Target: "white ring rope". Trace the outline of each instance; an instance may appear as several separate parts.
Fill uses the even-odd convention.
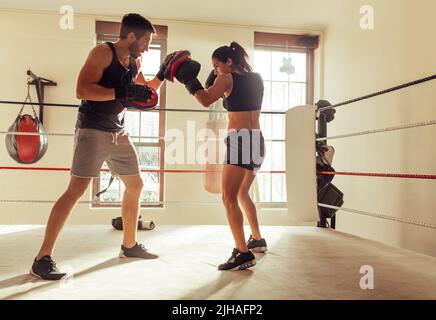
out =
[[[0,131],[0,134],[10,135],[14,135],[33,136],[74,136],[74,134],[52,133],[42,133],[30,132],[26,132]]]
[[[436,229],[436,225],[434,224],[423,222],[413,219],[403,218],[399,218],[385,215],[377,213],[372,213],[359,210],[340,207],[325,204],[319,203],[318,202],[318,206],[326,208],[335,209],[358,214],[363,215],[369,216],[377,218],[385,219],[394,221],[413,225],[434,229]]]
[[[401,130],[419,127],[429,126],[436,125],[436,120],[428,120],[430,121],[426,121],[408,124],[401,125],[392,127],[388,127],[379,129],[369,130],[355,133],[338,135],[329,137],[317,138],[316,141],[322,141],[338,139],[343,138],[359,136],[387,132]]]
[[[141,205],[147,205],[154,206],[152,205],[171,204],[188,204],[193,205],[191,204],[200,205],[221,205],[221,202],[209,202],[187,201],[156,201],[154,202],[141,202]],[[31,203],[48,204],[52,204],[57,201],[51,200],[28,200],[6,199],[1,199],[0,203]],[[122,201],[109,201],[101,202],[98,200],[93,201],[78,201],[77,204],[93,204],[101,206],[99,207],[104,207],[110,205],[121,205]]]
[[[18,132],[0,131],[0,134],[11,135],[35,136],[57,136],[70,137],[74,137],[74,134],[60,133],[46,133],[24,132]],[[161,140],[172,141],[176,139],[178,137],[172,136],[168,137],[158,136],[130,136],[130,138],[135,139],[157,139]],[[284,142],[287,140],[281,139],[264,139],[264,141],[271,142]],[[222,139],[214,138],[215,139],[209,138],[208,137],[207,141],[222,141]],[[203,141],[193,137],[191,138],[185,138],[185,140],[192,140]]]

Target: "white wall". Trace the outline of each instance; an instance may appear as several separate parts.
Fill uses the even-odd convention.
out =
[[[364,31],[359,26],[361,0],[348,1],[338,8],[343,18],[332,22],[326,31],[324,64],[324,97],[334,103],[353,98],[433,74],[436,69],[434,58],[436,45],[430,31],[436,26],[431,14],[436,8],[434,1],[419,1],[419,5],[411,1],[396,1],[390,0],[368,1],[375,9],[375,29]],[[334,165],[336,170],[341,171],[435,174],[436,170],[434,145],[435,127],[427,127],[395,132],[330,141],[336,149]],[[394,217],[414,219],[436,224],[436,216],[433,209],[436,204],[433,194],[436,190],[435,182],[427,181],[336,176],[334,182],[345,194],[345,207],[380,213]],[[436,85],[434,81],[422,85],[339,108],[335,120],[329,127],[329,135],[393,126],[401,124],[436,119],[434,103]],[[339,211],[337,229],[379,241],[429,254],[436,255],[436,235],[435,230]]]
[[[46,88],[46,102],[71,103],[78,103],[75,97],[75,88],[77,75],[89,51],[94,45],[96,19],[119,21],[121,17],[108,17],[79,14],[75,14],[75,28],[71,30],[63,30],[58,27],[60,14],[47,12],[4,10],[0,12],[0,35],[8,45],[0,53],[1,68],[3,75],[0,79],[0,97],[5,100],[19,101],[24,99],[26,87],[26,70],[30,67],[37,75],[56,81],[59,86]],[[185,224],[217,224],[226,223],[225,212],[219,195],[207,193],[203,187],[203,174],[170,174],[165,175],[165,201],[187,201],[187,204],[168,204],[162,209],[143,209],[141,213],[146,219],[152,219],[158,223]],[[252,52],[254,31],[298,32],[300,30],[225,25],[170,21],[154,19],[152,23],[168,25],[168,52],[182,48],[188,48],[195,58],[203,64],[199,78],[204,82],[211,68],[210,55],[214,49],[235,39]],[[66,189],[69,178],[69,172],[0,171],[1,179],[1,199],[21,199],[56,200]],[[46,222],[52,204],[10,204],[0,203],[0,224],[33,224]],[[44,158],[32,166],[49,167],[69,167],[72,159],[72,137],[49,137],[49,149]],[[63,133],[73,133],[77,110],[64,108],[45,108],[45,128],[48,132]],[[78,205],[69,223],[109,223],[111,218],[120,214],[119,209],[91,209],[86,205]],[[202,108],[186,91],[184,87],[176,83],[167,86],[167,106],[173,108]],[[167,113],[166,127],[186,130],[186,120],[195,120],[197,130],[205,127],[207,115],[195,113]],[[288,225],[292,220],[285,209],[263,209],[258,211],[261,223],[268,224]],[[1,130],[6,130],[14,120],[18,111],[18,107],[3,107],[3,115],[0,119]],[[5,148],[0,148],[0,162],[2,166],[13,166],[17,165],[7,154]],[[185,166],[185,165],[166,166],[167,169],[204,169],[202,165]],[[190,202],[216,202],[216,205],[198,205]],[[90,200],[90,193],[87,193],[82,200]]]
[[[307,30],[325,30],[324,46],[317,54],[317,94],[334,103],[432,74],[436,68],[434,56],[436,44],[433,39],[435,3],[431,0],[410,1],[406,0],[329,0],[281,1],[273,8],[269,5],[259,12],[260,1],[253,0],[253,14],[249,20],[241,16],[241,25],[228,25],[236,16],[232,13],[228,22],[221,9],[216,14],[222,16],[212,18],[212,11],[204,16],[196,12],[199,20],[220,22],[220,24],[185,22],[167,19],[163,6],[150,8],[153,23],[169,25],[169,51],[188,47],[204,66],[199,78],[204,80],[210,68],[209,55],[214,48],[236,39],[252,50],[253,31],[303,32]],[[25,95],[26,70],[30,66],[36,74],[58,81],[58,87],[47,89],[46,102],[76,103],[74,92],[76,77],[85,57],[94,44],[94,15],[76,14],[75,30],[63,31],[58,28],[59,13],[2,10],[0,14],[0,37],[7,40],[0,53],[0,98],[7,100],[22,100]],[[334,166],[337,170],[384,172],[435,173],[434,127],[426,127],[392,133],[330,141],[337,149]],[[431,181],[341,177],[337,176],[333,182],[345,193],[345,206],[403,218],[407,217],[436,224],[436,218],[433,212],[435,187]],[[390,126],[435,118],[434,95],[436,82],[433,82],[338,109],[336,119],[329,127],[330,135]],[[435,234],[433,230],[347,213],[341,211],[338,215],[338,229],[382,242],[436,255]],[[65,189],[69,173],[0,172],[1,199],[56,199]],[[222,206],[187,205],[169,205],[163,209],[146,210],[146,218],[151,218],[160,223],[226,223]],[[185,178],[167,174],[165,188],[166,200],[219,201],[219,196],[208,194],[202,189],[203,183],[201,175]],[[0,204],[0,223],[45,223],[51,205]],[[70,166],[73,142],[67,138],[50,138],[49,151],[38,166]],[[72,132],[76,116],[75,109],[46,109],[46,127],[49,132]],[[71,219],[70,223],[106,223],[119,212],[111,209],[92,210],[79,205]],[[168,107],[199,107],[181,86],[174,85],[168,87]],[[360,7],[366,4],[373,5],[375,10],[375,29],[370,32],[359,29]],[[260,211],[260,221],[266,224],[292,224],[291,217],[282,210],[275,212]],[[0,122],[2,130],[6,130],[13,120],[18,109],[3,106]],[[184,128],[186,114],[168,114],[167,128]],[[4,148],[0,148],[0,164],[15,165],[5,152]],[[197,120],[197,129],[204,123],[204,116],[190,113],[189,117]],[[177,19],[177,10],[172,10],[170,19]],[[257,27],[253,25],[273,25],[277,28]],[[119,17],[99,17],[118,21]],[[109,13],[115,3],[104,9]]]

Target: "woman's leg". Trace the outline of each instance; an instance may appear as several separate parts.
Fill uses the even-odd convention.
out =
[[[248,250],[245,240],[243,225],[243,216],[238,203],[238,192],[245,175],[246,170],[237,166],[225,164],[223,169],[222,182],[222,197],[223,203],[226,209],[227,217],[235,243],[235,248],[242,252],[247,252]]]
[[[257,240],[261,239],[261,237],[257,215],[257,211],[255,205],[250,197],[249,192],[251,186],[256,176],[253,171],[246,170],[243,180],[239,189],[238,196],[239,203],[242,205],[245,214],[248,220],[251,229],[251,233],[254,239]]]

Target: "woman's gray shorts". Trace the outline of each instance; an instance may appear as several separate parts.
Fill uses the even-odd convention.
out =
[[[74,153],[71,171],[71,175],[84,178],[99,177],[99,173],[105,160],[112,175],[117,176],[137,175],[140,174],[138,155],[127,132],[107,132],[99,130],[86,128],[77,128],[75,132],[74,143]]]

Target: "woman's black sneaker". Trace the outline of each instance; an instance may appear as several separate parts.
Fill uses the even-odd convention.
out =
[[[244,270],[253,266],[256,264],[255,257],[251,251],[249,249],[247,252],[243,253],[236,249],[233,249],[232,255],[231,256],[226,263],[222,264],[221,263],[218,267],[219,270]]]
[[[31,268],[30,273],[35,276],[41,279],[46,280],[60,280],[66,277],[67,273],[60,272],[56,266],[55,261],[48,255],[47,255],[38,260],[35,259]]]
[[[268,250],[266,242],[264,238],[259,239],[261,240],[255,240],[250,234],[250,237],[248,241],[247,242],[247,246],[252,252],[259,253],[263,253],[267,251]]]

